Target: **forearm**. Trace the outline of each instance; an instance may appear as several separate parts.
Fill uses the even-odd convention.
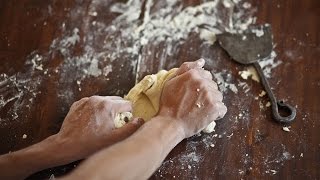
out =
[[[101,151],[91,157],[81,165],[71,174],[66,179],[76,179],[80,178],[87,179],[146,179],[151,176],[153,172],[157,169],[168,154],[184,137],[184,133],[179,125],[169,119],[165,119],[160,117],[156,117],[141,127],[135,134],[123,141],[111,147]]]
[[[48,168],[68,163],[69,157],[63,153],[63,147],[65,147],[66,142],[60,139],[55,135],[49,137],[41,142],[24,149],[4,155],[0,157],[0,179],[22,179],[30,175],[35,172]]]

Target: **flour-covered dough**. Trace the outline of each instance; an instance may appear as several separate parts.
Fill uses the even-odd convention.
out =
[[[133,106],[133,116],[136,117],[140,117],[147,121],[149,120],[156,115],[159,109],[160,99],[162,91],[163,88],[166,81],[170,79],[174,76],[177,69],[177,68],[173,69],[169,70],[171,71],[162,70],[155,74],[145,76],[143,79],[130,90],[127,96],[125,96],[125,99],[131,101]]]
[[[142,80],[131,89],[125,99],[131,101],[133,106],[133,112],[132,110],[133,117],[140,117],[147,121],[149,120],[157,114],[159,110],[160,100],[161,95],[165,82],[174,77],[177,67],[168,71],[162,70],[155,74],[145,76]],[[214,121],[208,125],[208,126],[202,131],[206,133],[210,133],[214,131],[215,123]],[[119,127],[124,126],[123,122],[118,124]]]
[[[120,112],[122,113],[117,113],[114,120],[115,128],[119,128],[123,126],[131,120],[132,120],[133,115],[132,114],[131,112]]]

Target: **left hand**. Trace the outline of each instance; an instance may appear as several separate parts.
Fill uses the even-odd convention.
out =
[[[124,112],[131,112],[132,108],[131,103],[120,97],[114,96],[94,96],[81,99],[73,104],[62,125],[60,132],[57,134],[58,138],[65,142],[67,148],[63,147],[67,154],[68,159],[71,161],[82,159],[90,155],[103,148],[111,145],[126,138],[136,131],[144,122],[142,119],[135,119],[121,128],[116,129],[114,125],[114,119],[117,113]]]

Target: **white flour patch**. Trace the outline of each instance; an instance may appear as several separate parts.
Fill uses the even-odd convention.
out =
[[[76,44],[80,42],[79,30],[76,26],[73,30],[71,35],[69,37],[68,35],[62,38],[58,38],[54,40],[53,41],[51,45],[50,49],[57,51],[58,51],[64,56],[70,56],[70,49],[68,48],[71,48],[76,45]]]
[[[113,29],[122,28],[121,32],[123,37],[135,39],[137,41],[130,50],[134,53],[138,53],[139,46],[147,45],[149,42],[156,43],[164,41],[168,41],[168,42],[185,40],[191,32],[200,33],[201,38],[210,42],[214,39],[214,34],[211,33],[219,34],[225,31],[232,32],[240,31],[243,29],[247,29],[250,24],[254,22],[250,16],[248,19],[242,17],[246,15],[241,8],[239,12],[233,12],[236,4],[230,1],[230,6],[223,8],[220,0],[209,1],[193,7],[189,6],[184,8],[180,1],[172,0],[167,0],[166,3],[157,2],[152,0],[147,0],[146,7],[142,24],[139,23],[140,11],[142,5],[139,0],[130,0],[126,3],[116,3],[109,9],[114,12],[121,13],[113,22],[114,27],[112,26]],[[153,5],[162,6],[159,11],[153,12],[149,11]],[[225,18],[221,17],[224,15],[228,16]],[[225,4],[226,0],[221,2]],[[247,23],[249,18],[250,23]]]
[[[40,94],[39,88],[43,79],[44,74],[43,61],[44,57],[35,52],[33,52],[27,59],[25,63],[23,72],[19,72],[13,75],[9,76],[6,73],[0,74],[0,111],[5,111],[5,117],[0,117],[0,123],[5,124],[15,120],[28,118],[26,117],[20,117],[21,113],[29,114],[25,112],[30,112],[31,109],[37,95]]]
[[[250,68],[249,66],[246,70],[242,71],[239,71],[239,76],[240,74],[241,78],[246,80],[250,77],[253,80],[257,82],[260,82],[260,78],[257,73],[255,69],[255,68],[250,66]]]
[[[43,80],[55,76],[54,82],[57,89],[56,94],[59,104],[65,105],[61,107],[66,113],[69,107],[79,96],[77,93],[86,87],[86,80],[93,79],[107,81],[106,77],[115,70],[112,64],[115,60],[119,64],[128,64],[135,69],[133,73],[137,75],[143,59],[141,49],[151,44],[155,45],[164,44],[164,51],[156,54],[155,58],[159,59],[160,69],[166,64],[172,64],[172,62],[164,62],[167,57],[174,55],[179,49],[179,45],[183,44],[192,35],[196,35],[204,44],[213,44],[215,40],[215,34],[226,32],[240,32],[246,30],[251,24],[255,23],[255,18],[250,15],[250,4],[242,5],[239,0],[228,1],[224,0],[205,1],[193,6],[185,6],[184,1],[170,0],[157,1],[153,0],[147,0],[143,13],[141,0],[129,0],[125,3],[113,3],[101,0],[94,0],[87,6],[74,5],[75,7],[68,10],[70,14],[61,25],[61,35],[53,40],[47,52],[39,53],[32,53],[27,59],[25,72],[19,72],[14,75],[1,74],[0,79],[0,109],[9,109],[6,117],[0,117],[2,123],[17,119],[26,119],[19,115],[26,111],[31,113],[31,109],[37,97],[40,93],[40,87]],[[207,149],[212,150],[218,137],[213,134],[204,136],[200,141],[188,141],[186,151],[163,163],[162,172],[169,168],[173,168],[171,161],[182,164],[184,169],[197,170],[203,159],[203,155],[196,151],[197,146],[203,146]],[[219,88],[225,93],[231,91],[236,94],[243,89],[246,93],[251,89],[246,83],[236,82],[234,78],[229,71],[214,72],[216,80],[219,80]],[[264,68],[266,75],[271,75],[271,70],[279,65],[274,55],[259,64]],[[59,64],[49,66],[48,60],[59,59]],[[112,20],[107,20],[100,17],[101,13],[110,17],[116,17]],[[244,119],[250,115],[242,112],[238,119]],[[55,16],[54,9],[49,6],[50,15]],[[120,89],[115,89],[116,94],[122,93]],[[228,133],[231,139],[232,132]],[[81,25],[74,22],[82,22]]]
[[[284,166],[286,161],[287,161],[296,157],[292,155],[286,150],[284,145],[282,143],[281,146],[276,146],[272,148],[277,151],[272,151],[277,153],[275,154],[273,154],[264,158],[264,168],[266,169],[264,173],[269,174],[276,174],[280,168],[280,166]]]
[[[111,65],[107,65],[107,66],[103,68],[103,74],[104,76],[108,76],[108,74],[112,72],[112,66]]]
[[[218,85],[219,86],[219,90],[223,92],[226,92],[227,90],[231,90],[232,92],[236,94],[238,93],[238,89],[236,85],[232,83],[231,84],[232,78],[232,77],[230,73],[227,73],[227,71],[223,71],[218,73],[213,73],[214,78],[215,78]]]
[[[274,67],[275,68],[281,64],[282,62],[278,60],[277,62],[275,59],[277,55],[275,51],[271,51],[273,52],[269,55],[271,56],[265,58],[260,61],[259,60],[259,64],[263,70],[264,74],[267,78],[270,78],[271,76],[271,71]]]
[[[213,45],[216,41],[216,34],[213,32],[209,30],[205,29],[201,29],[200,32],[200,39],[204,41],[205,43]]]
[[[166,174],[167,170],[167,169],[171,169],[178,164],[181,169],[180,174],[177,174],[178,177],[183,173],[189,172],[190,174],[190,170],[198,170],[200,166],[200,163],[204,160],[202,155],[201,154],[197,152],[197,147],[205,145],[202,141],[194,141],[190,140],[192,141],[187,142],[186,149],[186,151],[180,154],[179,155],[165,161],[159,169],[158,172],[161,176]]]

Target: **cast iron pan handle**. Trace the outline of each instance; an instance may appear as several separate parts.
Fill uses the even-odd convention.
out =
[[[259,75],[265,90],[266,90],[267,94],[270,99],[272,106],[272,111],[274,120],[280,123],[283,123],[288,124],[293,122],[296,116],[296,109],[290,105],[287,104],[282,101],[283,100],[277,101],[276,98],[273,93],[268,82],[265,77],[262,69],[258,62],[255,62],[254,65]],[[286,116],[282,116],[279,112],[279,110],[280,110],[287,114]]]

